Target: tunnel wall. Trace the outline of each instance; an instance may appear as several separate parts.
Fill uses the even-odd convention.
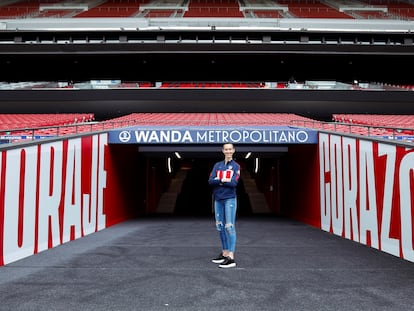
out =
[[[414,216],[414,148],[394,141],[382,141],[371,139],[362,139],[326,133],[319,133],[319,142],[317,146],[309,145],[290,145],[288,155],[281,160],[281,214],[311,225],[336,235],[402,258],[414,262],[414,232],[413,228]]]
[[[414,148],[398,144],[392,141],[385,142],[341,136],[325,133],[319,133],[319,145],[320,215],[321,229],[334,234],[402,258],[414,262],[413,235],[414,177]]]
[[[139,215],[140,211],[144,213],[153,211],[151,205],[147,201],[146,183],[157,184],[159,177],[154,180],[148,180],[148,164],[138,159],[135,146],[108,146],[106,133],[17,146],[0,151],[0,266],[87,235]],[[383,142],[336,135],[328,133],[319,133],[319,145],[291,145],[288,154],[280,164],[282,198],[281,213],[334,234],[414,262],[413,235],[414,177],[414,148],[398,145],[394,142]]]
[[[134,185],[132,176],[134,161],[126,161],[128,150],[123,150],[122,157],[120,152],[110,151],[107,144],[107,133],[21,146],[17,145],[11,149],[1,150],[0,156],[0,266],[4,265],[75,239],[82,237],[134,216],[135,210],[130,207],[137,203],[130,197],[131,189]]]
[[[320,228],[319,187],[319,179],[318,170],[319,166],[318,159],[318,150],[317,145],[294,145],[289,146],[288,153],[281,161],[281,185],[280,189],[281,193],[281,214],[316,227]]]

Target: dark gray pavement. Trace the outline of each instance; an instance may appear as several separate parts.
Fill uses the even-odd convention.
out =
[[[158,217],[132,220],[0,268],[0,310],[209,310],[252,310],[414,310],[414,264],[291,220],[268,217],[239,218],[237,222],[237,269],[221,269],[209,261],[219,253],[219,239],[212,218],[188,218]]]

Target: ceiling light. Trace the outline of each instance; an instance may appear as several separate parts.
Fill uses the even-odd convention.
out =
[[[254,169],[254,173],[257,173],[259,169],[259,158],[255,158]]]
[[[169,173],[172,173],[171,160],[171,159],[169,156],[167,159],[167,168]]]

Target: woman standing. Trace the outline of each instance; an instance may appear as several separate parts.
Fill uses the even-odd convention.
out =
[[[235,225],[237,206],[237,200],[236,189],[240,175],[240,165],[232,159],[235,151],[234,145],[231,143],[224,143],[222,149],[224,156],[224,160],[216,163],[211,171],[209,179],[209,183],[213,188],[213,195],[215,215],[216,225],[220,238],[222,246],[222,251],[217,258],[212,259],[212,262],[218,263],[220,268],[231,268],[237,266],[234,257],[236,242],[236,232]]]

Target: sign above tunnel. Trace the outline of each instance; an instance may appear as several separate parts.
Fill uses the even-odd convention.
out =
[[[194,126],[185,127],[181,126],[164,127],[154,126],[138,126],[109,131],[108,144],[221,144],[226,142],[230,142],[238,144],[317,144],[317,131],[308,129],[284,126],[242,127],[222,127],[210,126],[206,127]]]

